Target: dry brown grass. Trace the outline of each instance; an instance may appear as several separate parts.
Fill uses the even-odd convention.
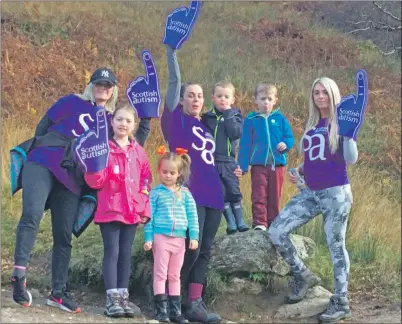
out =
[[[390,65],[383,64],[381,57],[348,37],[310,24],[309,3],[274,2],[236,3],[235,12],[231,3],[218,3],[206,2],[200,19],[190,40],[179,53],[183,79],[200,82],[204,85],[207,107],[210,102],[210,90],[215,82],[226,77],[236,85],[236,104],[246,114],[254,108],[252,95],[255,84],[264,80],[275,82],[279,88],[280,104],[290,121],[297,140],[302,133],[307,115],[308,92],[312,81],[317,77],[324,74],[336,80],[343,94],[355,92],[354,75],[356,69],[363,67],[368,70],[370,94],[366,118],[359,139],[359,165],[351,168],[350,172],[355,202],[348,232],[352,242],[359,242],[366,233],[378,237],[383,245],[400,252],[401,237],[400,200],[400,178],[401,156],[401,73]],[[144,73],[139,53],[146,48],[151,51],[157,66],[162,93],[166,91],[167,78],[163,47],[161,41],[166,13],[180,3],[126,2],[122,3],[78,2],[27,2],[16,4],[2,4],[2,59],[1,63],[2,81],[2,184],[9,184],[8,167],[9,149],[32,136],[36,124],[45,111],[60,97],[70,93],[82,92],[93,70],[103,64],[114,69],[120,81],[120,99],[124,98],[125,87],[132,78]],[[155,147],[163,143],[158,119],[153,120],[151,134],[146,146],[154,172],[156,165]],[[12,199],[3,199],[3,208],[14,221],[7,230],[11,230],[19,216],[20,201],[18,195]],[[250,218],[250,180],[248,175],[243,178],[241,185],[244,195],[246,215]],[[283,205],[297,190],[286,181],[282,201]],[[312,236],[322,230],[318,219],[307,229]],[[291,166],[296,165],[300,160],[294,149],[289,156]]]

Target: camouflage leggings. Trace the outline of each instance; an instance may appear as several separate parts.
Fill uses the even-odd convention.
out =
[[[350,185],[347,185],[334,187],[327,189],[315,191],[306,188],[290,200],[271,225],[269,229],[269,235],[272,243],[283,258],[289,265],[293,274],[299,274],[307,268],[302,261],[297,255],[296,250],[289,237],[289,234],[298,228],[307,223],[321,213],[323,214],[324,228],[333,266],[335,282],[335,290],[334,294],[337,296],[344,296],[347,294],[349,271],[350,266],[348,254],[345,247],[345,238],[347,223],[353,200]]]

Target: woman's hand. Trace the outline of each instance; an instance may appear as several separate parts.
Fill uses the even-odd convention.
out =
[[[198,244],[199,245],[197,240],[190,240],[189,247],[190,250],[195,250],[198,248]]]
[[[242,176],[243,173],[239,166],[237,166],[237,167],[234,171],[235,176],[240,180]]]
[[[298,179],[297,175],[292,174],[289,170],[288,174],[288,178],[291,183],[296,184]]]
[[[144,250],[147,251],[151,250],[152,248],[152,242],[147,242],[145,243],[144,244]]]

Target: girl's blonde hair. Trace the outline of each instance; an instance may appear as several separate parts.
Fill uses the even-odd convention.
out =
[[[191,159],[189,155],[184,153],[185,154],[180,154],[180,155],[174,152],[167,152],[163,154],[159,160],[158,165],[158,170],[160,169],[162,162],[162,161],[166,160],[175,163],[178,169],[178,172],[180,175],[177,180],[177,184],[179,185],[183,185],[184,184],[189,180],[190,174]]]
[[[341,97],[339,89],[335,81],[327,77],[322,77],[315,80],[312,85],[310,93],[309,106],[309,115],[305,131],[302,138],[300,142],[300,149],[303,153],[303,139],[307,132],[316,126],[320,118],[320,113],[319,108],[315,105],[313,97],[313,93],[315,85],[319,83],[324,87],[328,94],[329,100],[329,115],[328,119],[329,145],[330,151],[333,155],[337,151],[339,144],[339,139],[337,123],[336,116],[336,106],[340,103]]]
[[[134,122],[138,121],[137,120],[137,112],[127,103],[120,103],[122,104],[118,104],[116,108],[114,110],[112,114],[112,121],[116,115],[118,111],[123,110],[128,111],[126,112],[131,112],[133,115]],[[135,139],[133,134],[134,134],[138,126],[138,124],[137,122],[134,128],[133,132],[134,133],[129,135],[130,140],[134,140]],[[113,135],[113,129],[112,131],[112,137]]]
[[[118,97],[118,88],[117,86],[113,86],[113,92],[111,98],[106,102],[105,109],[108,111],[113,113],[115,110]],[[77,96],[86,101],[90,100],[90,101],[95,103],[95,99],[93,93],[94,84],[93,83],[89,83],[82,94],[77,94]]]

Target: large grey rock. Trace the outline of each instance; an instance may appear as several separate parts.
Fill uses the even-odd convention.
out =
[[[235,278],[232,278],[229,285],[226,289],[225,291],[227,292],[234,293],[234,294],[246,292],[251,295],[258,295],[263,291],[264,287],[260,283],[251,281],[251,280],[244,279],[233,277]]]
[[[269,240],[268,232],[264,231],[250,231],[241,233],[237,233],[233,235],[224,235],[216,238],[213,245],[210,264],[211,268],[225,274],[233,274],[241,272],[252,273],[260,272],[261,273],[274,273],[285,277],[289,272],[289,267],[280,256]],[[297,249],[299,257],[303,260],[313,255],[316,249],[316,245],[314,241],[309,238],[298,235],[290,235],[291,239]]]
[[[287,304],[280,306],[276,313],[275,312],[274,318],[278,319],[303,318],[308,318],[319,314],[325,311],[332,293],[320,286],[316,286],[309,289],[305,298],[301,301],[295,304]]]

